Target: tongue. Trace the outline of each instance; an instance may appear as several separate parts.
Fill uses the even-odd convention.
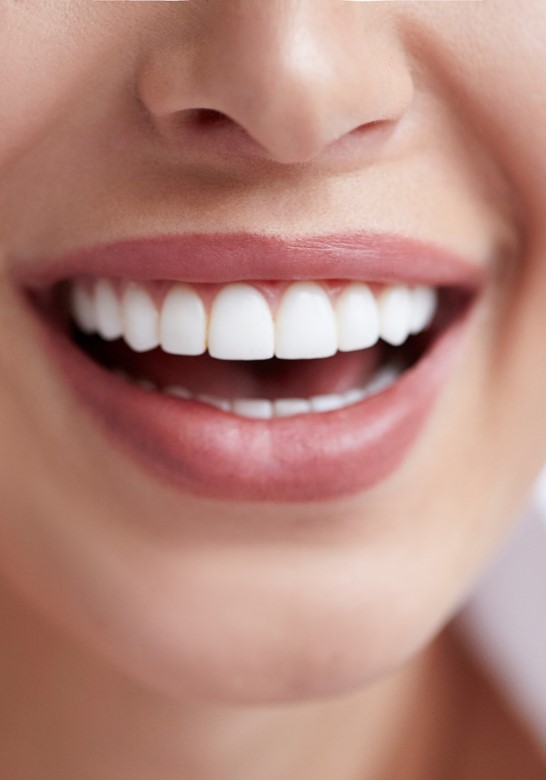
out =
[[[218,360],[206,355],[195,357],[172,356],[158,350],[142,354],[135,353],[122,342],[108,343],[92,337],[85,344],[85,348],[100,362],[110,368],[124,371],[134,378],[150,380],[160,387],[181,386],[196,394],[206,394],[228,399],[237,398],[307,398],[319,395],[344,392],[362,386],[374,373],[381,361],[383,351],[381,345],[358,352],[338,353],[330,358],[292,361],[275,359],[251,362]]]

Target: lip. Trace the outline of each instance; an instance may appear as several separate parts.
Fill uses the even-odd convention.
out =
[[[201,404],[146,391],[117,377],[89,359],[66,336],[38,316],[42,344],[70,388],[113,446],[160,480],[194,495],[225,500],[286,502],[336,499],[370,489],[395,472],[411,451],[447,381],[464,339],[486,272],[484,266],[435,245],[398,237],[364,234],[290,239],[242,234],[145,238],[91,247],[40,263],[17,280],[27,289],[82,275],[124,277],[141,281],[159,279],[218,283],[247,280],[324,279],[362,279],[372,282],[398,282],[456,286],[476,293],[473,302],[446,330],[439,334],[426,354],[390,388],[353,406],[332,412],[266,420],[250,420]]]
[[[400,236],[363,232],[347,234],[297,237],[289,239],[268,235],[233,233],[172,235],[128,240],[77,249],[62,256],[42,260],[23,272],[18,279],[28,286],[40,286],[60,279],[82,275],[118,277],[141,281],[163,279],[193,283],[224,283],[249,280],[303,280],[362,279],[370,282],[385,283],[404,281],[409,284],[448,285],[476,288],[483,282],[486,272],[483,264],[469,259],[438,245]]]

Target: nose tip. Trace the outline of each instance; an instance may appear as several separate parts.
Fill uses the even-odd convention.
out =
[[[356,130],[392,122],[404,113],[413,98],[413,84],[405,59],[396,42],[377,27],[352,34],[345,23],[328,26],[329,17],[319,14],[275,14],[245,6],[244,12],[211,19],[212,32],[187,54],[180,46],[153,53],[141,75],[139,90],[141,99],[160,132],[174,142],[180,141],[181,128],[192,126],[195,134],[197,109],[225,120],[214,123],[214,132],[207,134],[211,146],[220,141],[223,153],[230,153],[228,139],[238,138],[234,150],[286,164],[307,163],[318,158],[327,149]],[[366,143],[366,133],[358,133],[362,143]],[[175,116],[188,121],[172,121]],[[279,12],[278,3],[271,5]]]
[[[190,136],[188,125],[193,123],[195,133],[206,131],[208,135],[207,142],[211,148],[215,141],[224,148],[229,147],[233,153],[254,158],[258,156],[264,159],[286,165],[296,165],[310,162],[320,154],[322,150],[344,134],[343,131],[327,133],[327,128],[319,126],[311,112],[306,115],[302,105],[297,105],[297,112],[283,111],[281,116],[276,116],[274,111],[262,110],[259,122],[243,124],[233,117],[214,109],[201,109],[188,117],[186,128]]]
[[[378,88],[375,95],[368,91],[367,99],[346,100],[341,89],[336,90],[333,82],[312,86],[307,82],[294,85],[291,94],[287,84],[280,95],[270,95],[270,104],[252,116],[240,117],[239,123],[245,131],[260,147],[268,158],[283,164],[303,164],[317,160],[329,150],[339,146],[351,136],[360,145],[362,153],[375,135],[372,130],[386,129],[400,118],[412,101],[413,87],[407,82],[403,83],[404,93],[398,92],[393,100],[387,100]]]
[[[278,163],[289,165],[305,164],[311,162],[319,157],[329,148],[363,124],[350,109],[346,110],[322,94],[318,94],[307,85],[297,85],[290,95],[287,84],[281,95],[269,95],[269,103],[253,115],[239,116],[238,122],[244,130],[260,147],[264,156]]]

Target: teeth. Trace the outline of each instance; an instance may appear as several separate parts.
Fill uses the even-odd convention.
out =
[[[97,327],[95,309],[95,305],[92,295],[81,282],[76,282],[71,286],[70,297],[71,309],[76,323],[84,333],[92,333],[96,331]]]
[[[307,414],[311,412],[311,401],[304,399],[279,399],[273,402],[273,407],[275,416],[280,417],[294,416],[300,414]]]
[[[438,294],[436,289],[423,286],[417,286],[412,292],[412,312],[410,322],[410,332],[413,334],[419,333],[429,327],[436,313],[438,302]]]
[[[329,395],[317,396],[310,399],[311,411],[319,413],[334,411],[346,406],[346,399],[343,395],[337,394],[333,394]]]
[[[378,302],[379,308],[380,330],[381,338],[388,343],[395,346],[400,346],[406,341],[410,332],[410,324],[412,312],[412,297],[408,288],[401,286],[395,286],[386,289],[381,295]]]
[[[124,328],[124,337],[128,345],[136,352],[145,352],[156,348],[159,344],[159,320],[157,308],[146,290],[138,284],[130,283],[125,291],[122,300],[122,316]]]
[[[403,372],[402,366],[391,365],[383,367],[379,370],[368,384],[365,389],[366,396],[376,395],[392,386],[397,380]]]
[[[255,288],[246,284],[231,284],[223,288],[213,302],[210,319],[209,340],[209,354],[214,357],[229,360],[260,360],[269,359],[274,356],[275,338],[273,319],[270,308],[262,294]]]
[[[275,353],[277,357],[287,359],[305,359],[329,357],[337,352],[338,346],[337,325],[332,305],[326,292],[319,284],[312,282],[299,282],[291,285],[284,294],[277,314],[276,329],[276,346]]]
[[[367,389],[362,389],[357,388],[352,390],[348,391],[343,395],[344,401],[346,406],[350,406],[360,402],[367,396]]]
[[[106,279],[98,279],[92,291],[81,281],[73,282],[70,293],[70,303],[75,322],[86,333],[98,332],[106,341],[122,337],[135,352],[144,352],[160,347],[167,353],[177,355],[200,355],[208,351],[213,358],[228,360],[266,360],[274,356],[284,359],[306,359],[330,357],[338,351],[348,352],[372,347],[380,339],[394,346],[401,346],[410,335],[419,333],[430,326],[438,307],[438,291],[431,287],[394,285],[386,287],[376,295],[365,283],[353,282],[347,284],[334,303],[323,285],[316,282],[295,282],[289,285],[282,296],[275,317],[264,295],[252,284],[238,283],[225,285],[216,296],[208,315],[204,301],[194,288],[185,284],[172,284],[159,309],[145,286],[134,282],[127,283],[121,299],[112,282]]]
[[[371,396],[376,395],[392,386],[404,371],[401,364],[390,364],[379,369],[364,388],[356,388],[343,393],[318,396],[307,399],[296,398],[271,400],[265,399],[224,399],[208,394],[195,394],[181,386],[168,386],[161,389],[154,383],[145,379],[133,378],[118,369],[114,371],[117,375],[147,391],[159,391],[166,395],[187,401],[197,401],[225,412],[229,412],[242,417],[265,420],[277,417],[288,417],[305,414],[331,412],[352,406]]]
[[[177,386],[170,386],[163,389],[164,393],[170,396],[186,400],[189,400],[193,398],[193,395],[190,391],[183,387]]]
[[[179,355],[202,355],[206,350],[206,340],[207,318],[205,307],[199,295],[187,285],[176,284],[168,293],[163,304],[160,320],[160,345],[164,352]]]
[[[271,419],[274,415],[273,402],[265,399],[241,399],[233,402],[232,407],[233,413],[237,415],[257,419]]]
[[[119,338],[123,333],[122,316],[119,301],[111,283],[104,279],[100,279],[95,286],[95,311],[98,333],[106,340],[114,340]]]
[[[227,412],[231,410],[231,402],[225,399],[223,399],[213,396],[203,394],[196,396],[197,400],[205,404],[213,406],[221,410],[222,411]]]
[[[346,288],[337,301],[336,308],[339,349],[343,351],[352,351],[372,347],[380,338],[380,327],[378,307],[374,295],[366,284],[352,283]]]

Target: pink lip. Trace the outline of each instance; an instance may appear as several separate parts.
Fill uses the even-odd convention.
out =
[[[201,404],[145,391],[114,376],[92,362],[62,334],[44,322],[41,331],[46,349],[83,405],[92,414],[114,446],[127,453],[146,470],[189,493],[222,499],[282,502],[324,500],[353,494],[372,487],[398,469],[424,426],[435,401],[447,379],[466,332],[472,307],[437,338],[427,354],[391,388],[356,405],[339,411],[265,421],[244,419]],[[485,280],[485,269],[436,246],[402,238],[360,234],[288,240],[268,237],[232,234],[172,237],[121,242],[78,251],[63,258],[40,263],[40,269],[26,274],[23,285],[37,286],[78,275],[102,275],[142,280],[169,279],[197,282],[225,282],[238,280],[347,278],[456,286],[477,291]]]
[[[43,260],[26,273],[23,281],[28,285],[37,285],[80,275],[120,277],[141,281],[165,279],[199,283],[222,283],[246,280],[337,279],[362,279],[376,283],[404,281],[408,283],[435,285],[455,285],[474,288],[484,280],[485,271],[482,266],[440,246],[394,235],[366,233],[331,235],[285,239],[273,236],[231,233],[227,234],[194,234],[122,241],[77,250],[59,258]]]

